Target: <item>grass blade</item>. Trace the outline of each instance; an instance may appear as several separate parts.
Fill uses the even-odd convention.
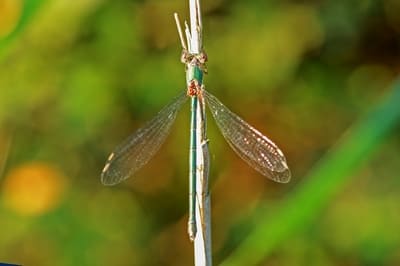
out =
[[[336,146],[315,166],[306,178],[304,183],[300,184],[277,212],[271,215],[264,212],[257,216],[258,225],[240,245],[221,265],[225,266],[246,265],[255,265],[259,263],[278,245],[293,233],[297,232],[307,225],[335,194],[365,162],[369,160],[380,143],[384,141],[385,137],[398,122],[400,118],[400,80],[396,80],[393,84],[390,92],[383,102],[348,130],[338,142]]]

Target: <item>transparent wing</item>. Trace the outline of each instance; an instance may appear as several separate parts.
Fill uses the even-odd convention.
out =
[[[165,140],[169,133],[172,125],[180,108],[187,98],[185,92],[183,92],[168,105],[163,108],[153,119],[146,123],[143,127],[139,129],[130,136],[111,153],[106,163],[101,175],[101,180],[104,185],[114,185],[126,179],[132,175],[152,158]]]
[[[286,160],[282,152],[272,141],[235,114],[232,112],[225,106],[214,96],[203,89],[203,95],[220,130],[227,141],[236,153],[251,166],[263,175],[277,182],[285,183],[290,180],[290,171],[287,165]]]

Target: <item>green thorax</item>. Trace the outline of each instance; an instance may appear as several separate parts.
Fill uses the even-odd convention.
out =
[[[187,84],[188,84],[193,80],[197,80],[198,84],[201,85],[202,85],[203,79],[203,72],[199,66],[195,64],[188,64],[187,69],[187,75],[186,80],[187,78]]]

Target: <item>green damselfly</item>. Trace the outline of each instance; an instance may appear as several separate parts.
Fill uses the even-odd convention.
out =
[[[167,137],[179,110],[189,97],[191,101],[191,110],[189,174],[190,191],[189,210],[189,236],[193,240],[196,233],[195,208],[196,198],[196,172],[198,151],[202,152],[205,171],[208,171],[208,140],[205,133],[205,113],[204,105],[208,106],[222,134],[234,151],[253,168],[270,179],[284,184],[290,180],[290,172],[284,154],[272,141],[231,111],[209,92],[205,90],[203,83],[203,76],[206,71],[206,65],[207,57],[204,51],[197,53],[189,53],[182,36],[182,32],[176,15],[177,23],[183,49],[181,60],[186,65],[186,76],[187,88],[162,109],[155,117],[131,135],[112,152],[107,161],[101,175],[101,180],[104,185],[115,185],[131,176],[153,157]],[[188,43],[190,34],[186,32]],[[207,172],[204,176],[209,177]]]

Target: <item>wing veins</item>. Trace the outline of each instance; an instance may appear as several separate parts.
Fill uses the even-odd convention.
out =
[[[155,154],[168,136],[177,114],[180,108],[187,98],[184,92],[179,95],[170,103],[163,108],[153,119],[149,121],[142,127],[137,130],[118,146],[115,149],[111,154],[103,170],[101,177],[102,183],[106,185],[113,185],[123,181],[132,175],[149,161]]]
[[[263,175],[277,182],[285,183],[290,180],[290,171],[287,166],[286,159],[280,149],[268,138],[231,111],[217,99],[217,98],[207,91],[203,90],[203,94],[214,118],[220,130],[230,146],[242,159],[252,167]]]

